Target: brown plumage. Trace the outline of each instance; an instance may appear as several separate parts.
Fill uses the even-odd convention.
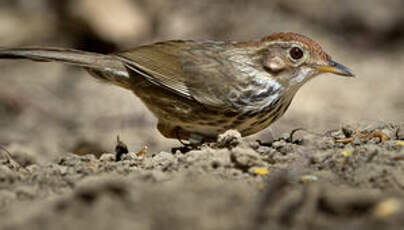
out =
[[[299,42],[303,44],[308,48],[310,49],[311,53],[317,54],[321,59],[329,61],[331,58],[328,54],[324,52],[322,48],[318,43],[311,39],[305,36],[296,33],[290,32],[280,32],[278,33],[274,33],[261,39],[261,41],[274,41],[278,40],[285,41],[295,41]]]
[[[185,139],[211,140],[227,129],[237,129],[244,136],[253,134],[265,128],[284,114],[298,89],[306,82],[324,71],[346,76],[352,76],[351,72],[345,67],[333,61],[316,42],[304,36],[293,33],[276,33],[254,42],[208,41],[166,41],[138,47],[127,51],[109,55],[105,55],[61,48],[17,48],[0,50],[0,58],[26,58],[38,61],[57,61],[83,67],[95,78],[129,89],[135,93],[158,119],[158,129],[165,137]]]

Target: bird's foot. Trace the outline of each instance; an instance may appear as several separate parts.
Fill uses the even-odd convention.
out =
[[[204,137],[198,134],[190,134],[189,139],[189,140],[187,143],[182,140],[177,136],[178,141],[184,146],[176,147],[172,148],[171,151],[173,154],[177,152],[178,150],[182,153],[184,154],[192,150],[195,150],[200,149],[201,146],[206,142]]]

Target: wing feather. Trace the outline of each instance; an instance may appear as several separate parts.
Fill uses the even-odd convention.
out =
[[[146,78],[151,82],[169,89],[184,97],[191,98],[191,94],[186,84],[186,77],[182,73],[180,59],[180,54],[186,47],[184,42],[176,41],[169,41],[171,42],[157,43],[152,45],[142,46],[126,52],[119,53],[116,55],[125,58],[125,63],[128,68]]]
[[[229,95],[233,92],[237,92],[240,83],[237,78],[240,73],[236,73],[234,65],[240,65],[240,60],[231,60],[231,57],[236,56],[226,48],[231,43],[221,42],[169,41],[146,46],[139,47],[129,51],[116,54],[123,59],[124,63],[127,67],[141,76],[147,79],[152,83],[162,86],[171,91],[183,97],[197,101],[207,106],[218,107],[225,107],[232,110],[236,110],[233,102],[229,99]],[[238,54],[242,56],[245,54]]]

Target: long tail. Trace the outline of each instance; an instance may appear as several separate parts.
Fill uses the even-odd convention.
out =
[[[130,88],[129,81],[129,75],[126,69],[120,60],[111,55],[106,55],[70,49],[47,47],[29,47],[25,48],[20,48],[0,49],[0,59],[28,59],[36,61],[51,61],[60,62],[77,66],[83,67],[94,77],[101,80],[110,82],[117,85],[127,88]]]

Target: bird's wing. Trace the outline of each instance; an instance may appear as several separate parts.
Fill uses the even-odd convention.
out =
[[[180,52],[186,48],[184,42],[179,42],[172,41],[170,42],[164,42],[138,47],[134,49],[116,54],[119,57],[123,58],[124,65],[132,72],[136,73],[136,76],[143,77],[152,83],[167,89],[183,97],[191,99],[192,97],[190,92],[186,84],[186,77],[182,74],[180,60]]]
[[[169,41],[146,46],[139,47],[126,52],[122,52],[117,54],[123,61],[127,68],[136,73],[136,76],[142,76],[152,83],[163,87],[183,97],[197,101],[205,105],[216,107],[224,106],[228,105],[224,96],[230,89],[232,82],[230,74],[227,70],[222,60],[218,57],[219,53],[215,42],[207,43],[201,43],[189,41]]]

